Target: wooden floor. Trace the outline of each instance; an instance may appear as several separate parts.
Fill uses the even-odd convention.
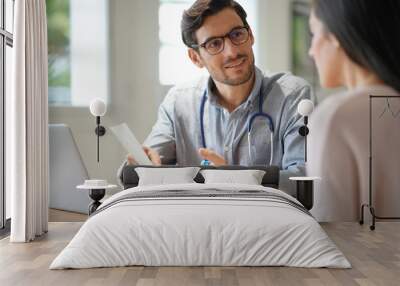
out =
[[[50,207],[49,212],[49,222],[85,222],[88,216],[84,214],[80,213],[66,211],[55,209],[51,209]],[[6,225],[6,229],[4,229],[0,230],[0,240],[10,235],[10,227],[9,222],[7,222],[8,226],[8,228]]]
[[[48,234],[28,244],[10,244],[7,238],[0,241],[0,286],[35,285],[138,285],[142,286],[159,285],[175,286],[182,285],[275,285],[380,285],[384,286],[400,285],[400,222],[379,222],[374,232],[370,231],[367,226],[360,226],[355,223],[324,224],[323,227],[350,261],[354,268],[348,270],[332,269],[313,269],[278,267],[131,267],[76,270],[48,270],[49,265],[55,257],[66,245],[81,226],[83,222],[51,222]]]
[[[66,211],[54,209],[49,209],[49,222],[85,222],[88,216],[84,214]]]

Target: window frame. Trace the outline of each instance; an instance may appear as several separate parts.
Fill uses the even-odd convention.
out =
[[[6,220],[6,200],[5,177],[5,120],[6,82],[6,67],[7,53],[6,55],[7,46],[13,49],[13,34],[6,30],[6,23],[7,17],[6,12],[6,0],[0,0],[1,10],[0,33],[0,57],[1,61],[0,72],[0,237],[8,234],[10,230],[10,219]],[[15,0],[10,0],[13,6],[12,13],[14,14]],[[15,15],[10,16],[12,17]]]

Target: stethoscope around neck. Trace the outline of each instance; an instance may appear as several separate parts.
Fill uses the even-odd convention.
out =
[[[250,161],[253,162],[252,154],[251,149],[251,133],[253,125],[255,119],[260,118],[265,118],[267,123],[270,135],[270,142],[271,146],[270,159],[269,165],[272,165],[274,148],[273,142],[274,132],[274,125],[271,116],[264,112],[263,111],[263,105],[264,99],[262,86],[261,86],[258,97],[259,100],[258,105],[258,112],[249,115],[248,122],[247,130],[248,144],[248,150]],[[207,100],[207,88],[203,93],[200,108],[200,123],[201,139],[203,148],[207,148],[205,137],[204,124],[204,120],[205,104]],[[271,80],[269,84],[270,88],[264,93],[268,93],[272,87],[274,80]]]

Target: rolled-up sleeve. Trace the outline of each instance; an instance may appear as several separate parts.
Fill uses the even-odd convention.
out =
[[[176,161],[176,143],[175,120],[174,122],[175,114],[175,100],[176,96],[174,87],[168,93],[159,108],[157,121],[153,127],[151,132],[144,142],[144,145],[154,149],[159,153],[162,158],[162,164],[174,164]]]
[[[306,99],[311,99],[315,104],[315,99],[310,86],[306,85],[299,89],[294,91],[287,99],[286,106],[283,116],[285,124],[281,144],[283,145],[282,170],[280,173],[280,188],[284,189],[290,193],[294,193],[294,183],[289,181],[289,177],[294,176],[305,176],[304,153],[305,148],[304,145],[304,137],[299,135],[299,129],[303,124],[303,118],[297,111],[297,107],[301,100]]]
[[[305,86],[297,92],[289,97],[290,98],[287,103],[287,107],[285,112],[286,124],[284,131],[283,138],[282,142],[284,151],[282,159],[282,169],[288,169],[293,166],[300,165],[304,165],[304,137],[299,136],[299,129],[303,124],[303,118],[297,111],[297,107],[301,100],[306,99],[311,99],[315,103],[314,97],[309,86]]]
[[[159,153],[162,158],[162,164],[174,164],[176,161],[175,136],[174,119],[175,92],[173,87],[168,93],[159,108],[157,121],[153,127],[151,132],[142,145],[155,149]],[[123,186],[122,177],[122,172],[127,163],[126,159],[121,165],[117,171],[117,180],[120,185]]]

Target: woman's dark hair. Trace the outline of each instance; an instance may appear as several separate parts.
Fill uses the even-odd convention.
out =
[[[350,59],[361,66],[373,72],[386,84],[400,92],[400,0],[387,0],[383,1],[375,0],[313,0],[313,10],[316,16],[324,25],[327,30],[335,36]]]
[[[196,38],[195,33],[203,24],[206,18],[206,17],[217,14],[217,13],[226,8],[230,8],[234,9],[241,19],[245,27],[249,27],[246,19],[247,15],[245,11],[242,6],[233,0],[196,0],[189,9],[184,11],[182,16],[181,25],[181,32],[183,41],[186,46],[191,47],[198,44]]]

